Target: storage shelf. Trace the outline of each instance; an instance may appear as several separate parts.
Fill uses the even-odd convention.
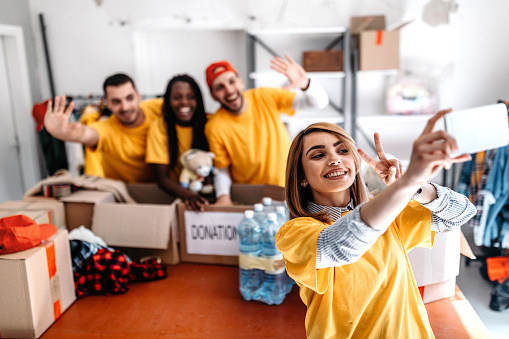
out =
[[[358,123],[368,122],[371,123],[381,123],[385,124],[390,123],[403,123],[422,122],[426,122],[432,115],[419,115],[375,115],[361,116],[357,116]]]
[[[345,77],[345,72],[307,72],[308,77],[311,79],[340,79]],[[249,79],[258,79],[270,77],[280,77],[286,80],[286,76],[275,71],[262,71],[258,72],[253,72],[249,74]]]
[[[271,35],[294,34],[341,34],[347,31],[347,27],[314,27],[304,28],[301,27],[297,28],[284,28],[268,29],[264,29],[248,30],[247,33],[251,35]]]

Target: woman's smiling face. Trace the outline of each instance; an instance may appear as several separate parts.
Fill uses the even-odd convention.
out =
[[[350,196],[349,189],[355,180],[356,172],[354,157],[337,135],[331,133],[318,131],[311,133],[303,137],[303,145],[302,164],[306,182],[308,183],[312,192],[314,202],[323,205],[330,205],[334,202],[346,205],[350,200]]]

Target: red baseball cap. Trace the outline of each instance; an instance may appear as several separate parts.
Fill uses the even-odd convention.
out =
[[[13,216],[5,217],[0,219],[0,254],[8,254],[33,248],[57,233],[57,229],[55,225],[51,224],[38,224],[30,218],[24,215],[15,215]]]
[[[230,71],[231,71],[238,75],[238,73],[235,69],[229,62],[225,61],[221,61],[213,63],[207,67],[206,72],[206,79],[208,87],[211,88],[213,82],[217,77],[223,73]]]

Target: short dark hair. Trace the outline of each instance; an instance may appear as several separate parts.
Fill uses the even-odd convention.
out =
[[[136,88],[134,82],[131,77],[125,74],[119,73],[112,75],[107,78],[106,79],[103,84],[103,87],[104,97],[106,97],[106,88],[109,86],[119,86],[130,82],[135,90]]]

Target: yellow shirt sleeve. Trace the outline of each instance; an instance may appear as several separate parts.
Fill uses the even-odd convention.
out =
[[[167,135],[166,124],[163,118],[159,116],[159,118],[153,121],[149,129],[147,137],[146,163],[161,164],[168,165],[170,162],[168,144],[168,139]]]

